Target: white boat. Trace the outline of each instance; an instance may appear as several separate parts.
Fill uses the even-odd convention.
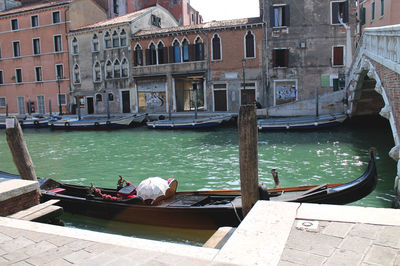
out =
[[[160,120],[152,121],[147,122],[148,128],[159,129],[187,129],[204,128],[215,127],[229,121],[233,117],[230,115],[219,115],[217,116],[206,117],[194,118],[176,118]]]
[[[49,118],[43,117],[44,118],[29,117],[26,117],[22,118],[17,118],[22,128],[37,128],[46,127],[48,126]],[[6,128],[6,123],[5,116],[4,118],[0,118],[0,128]]]
[[[146,114],[133,114],[133,115],[118,117],[87,117],[83,119],[73,118],[64,118],[57,120],[53,120],[49,121],[49,125],[54,129],[96,129],[94,130],[101,129],[112,129],[129,127],[135,124],[139,124],[143,122],[146,117]]]
[[[260,131],[269,130],[278,130],[301,129],[313,129],[329,127],[341,125],[340,124],[348,117],[344,114],[335,114],[331,115],[310,116],[294,117],[277,118],[257,119],[257,126]]]

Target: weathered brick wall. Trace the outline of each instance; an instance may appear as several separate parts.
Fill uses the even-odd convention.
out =
[[[394,117],[396,122],[396,126],[397,132],[400,132],[400,74],[399,74],[380,64],[372,60],[371,62],[375,68],[380,78],[386,94],[390,103]]]
[[[13,198],[8,199],[4,201],[0,202],[0,216],[7,216],[17,212],[31,207],[40,203],[39,189]]]

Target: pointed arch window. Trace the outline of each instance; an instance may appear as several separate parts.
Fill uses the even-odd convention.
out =
[[[118,31],[114,31],[112,35],[112,44],[114,48],[117,47],[121,46],[118,44],[120,44],[119,41],[119,36],[117,32]]]
[[[189,43],[187,39],[184,39],[182,43],[182,50],[183,60],[184,62],[188,62],[189,60]]]
[[[141,46],[138,43],[135,47],[134,54],[134,65],[137,66],[142,66],[143,64],[143,54]]]
[[[108,79],[112,79],[113,75],[113,71],[112,62],[109,60],[107,60],[105,67],[105,76],[106,74],[105,78]]]
[[[99,50],[99,40],[97,34],[94,34],[92,38],[92,51],[94,52],[98,52]]]
[[[146,64],[151,65],[155,65],[157,63],[156,59],[157,61],[156,47],[154,43],[151,43],[147,52],[147,57],[148,63]]]
[[[127,45],[127,40],[126,33],[124,29],[122,29],[120,33],[120,43],[121,47],[123,47]]]
[[[204,59],[204,48],[202,39],[199,36],[195,41],[195,59],[196,61],[200,61]]]
[[[93,72],[94,82],[101,82],[101,66],[99,62],[97,61],[96,61],[93,68]]]
[[[128,62],[126,58],[123,58],[121,65],[122,74],[122,78],[123,76],[124,78],[129,76],[129,66]]]
[[[166,53],[164,53],[165,49],[165,48],[164,44],[160,41],[157,46],[157,58],[158,64],[164,64],[166,60],[165,61],[165,57]]]
[[[255,38],[253,33],[249,30],[246,35],[245,38],[245,58],[255,58]]]
[[[220,60],[222,59],[221,52],[221,40],[218,34],[214,34],[213,38],[212,39],[212,60]]]
[[[181,61],[181,54],[180,45],[179,41],[175,40],[173,43],[173,49],[174,59],[174,63],[180,63]]]
[[[106,49],[112,48],[111,36],[109,32],[107,30],[104,35],[104,45]]]
[[[80,69],[78,65],[79,64],[75,64],[73,70],[73,78],[74,84],[79,84],[80,82]]]
[[[77,55],[79,52],[78,41],[76,37],[75,36],[72,40],[72,54]]]
[[[113,76],[115,78],[120,78],[121,76],[121,67],[120,62],[117,58],[114,62],[113,71],[114,69]]]

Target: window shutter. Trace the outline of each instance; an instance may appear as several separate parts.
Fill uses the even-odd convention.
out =
[[[360,14],[361,25],[365,25],[366,21],[366,9],[364,6],[362,9],[361,7]]]
[[[134,50],[134,66],[138,66],[138,51],[136,50]]]
[[[164,47],[162,48],[163,54],[163,62],[166,63],[168,62],[168,47]]]
[[[169,58],[168,62],[170,63],[173,63],[174,61],[174,48],[175,47],[172,46],[168,47],[168,60]]]
[[[275,24],[274,23],[275,18],[274,17],[274,7],[272,6],[271,5],[269,10],[270,20],[270,27],[274,27]]]
[[[285,19],[284,23],[286,23],[283,25],[287,26],[290,26],[290,9],[289,5],[286,5],[284,8],[284,21]]]
[[[276,51],[274,48],[272,51],[272,63],[273,67],[276,67],[277,66],[276,61]]]
[[[150,49],[146,49],[145,51],[146,61],[146,65],[151,65],[151,53]]]
[[[195,53],[195,45],[191,44],[189,46],[189,61],[195,61],[195,56],[196,58]]]
[[[285,49],[284,52],[284,66],[286,67],[290,66],[288,65],[289,57],[289,49]]]
[[[331,23],[333,24],[337,24],[339,23],[338,19],[339,11],[339,3],[337,2],[331,2],[332,8],[331,13],[332,19]]]
[[[348,23],[349,19],[349,4],[347,0],[344,4],[344,10],[343,21],[344,23]]]
[[[334,58],[333,65],[343,65],[343,47],[334,47]]]

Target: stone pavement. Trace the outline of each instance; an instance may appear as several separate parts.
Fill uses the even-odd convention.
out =
[[[259,201],[221,249],[204,248],[122,236],[24,221],[0,217],[0,265],[157,265],[358,265],[400,265],[400,210],[327,205],[288,203]]]

